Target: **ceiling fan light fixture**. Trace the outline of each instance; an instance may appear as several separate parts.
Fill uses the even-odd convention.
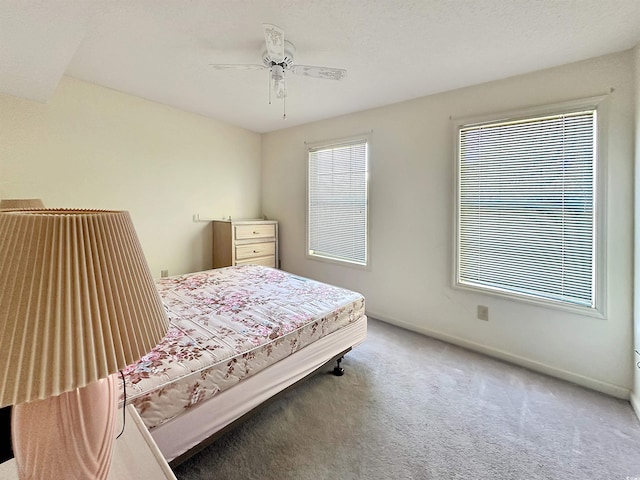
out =
[[[276,98],[281,99],[286,96],[285,75],[283,67],[279,65],[274,65],[271,70],[272,86]]]

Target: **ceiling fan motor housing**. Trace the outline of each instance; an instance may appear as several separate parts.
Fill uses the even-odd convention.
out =
[[[291,42],[284,40],[284,58],[280,61],[276,61],[279,59],[272,59],[267,49],[262,52],[262,58],[263,62],[266,67],[270,68],[275,65],[279,65],[284,69],[289,69],[292,65],[294,60],[295,46]]]

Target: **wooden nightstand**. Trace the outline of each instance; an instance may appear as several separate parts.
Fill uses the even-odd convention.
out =
[[[213,268],[218,268],[237,265],[256,264],[275,268],[279,268],[278,247],[278,222],[274,220],[238,220],[230,221],[213,221]]]
[[[109,480],[128,480],[132,479],[141,480],[177,480],[133,406],[129,405],[126,409],[126,425],[124,434],[115,441],[112,465],[109,475]],[[0,480],[13,480],[18,478],[14,459],[0,464]],[[121,431],[121,419],[116,431]]]

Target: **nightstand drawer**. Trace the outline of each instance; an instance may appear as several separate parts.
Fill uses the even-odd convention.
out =
[[[236,225],[235,228],[236,240],[243,240],[257,238],[275,238],[275,224],[266,224],[262,225],[256,224],[251,225]]]
[[[275,242],[265,242],[263,243],[257,243],[253,244],[241,245],[236,246],[236,260],[238,261],[256,257],[271,256],[275,256]]]
[[[272,256],[260,257],[252,258],[244,260],[240,260],[236,262],[236,265],[258,265],[275,268],[276,267],[275,262],[275,257],[273,254]]]

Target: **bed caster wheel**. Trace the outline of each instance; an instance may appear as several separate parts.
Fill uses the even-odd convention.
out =
[[[336,376],[343,376],[344,374],[344,368],[340,367],[340,364],[343,358],[344,357],[341,357],[337,359],[337,364],[333,370],[333,374]]]

